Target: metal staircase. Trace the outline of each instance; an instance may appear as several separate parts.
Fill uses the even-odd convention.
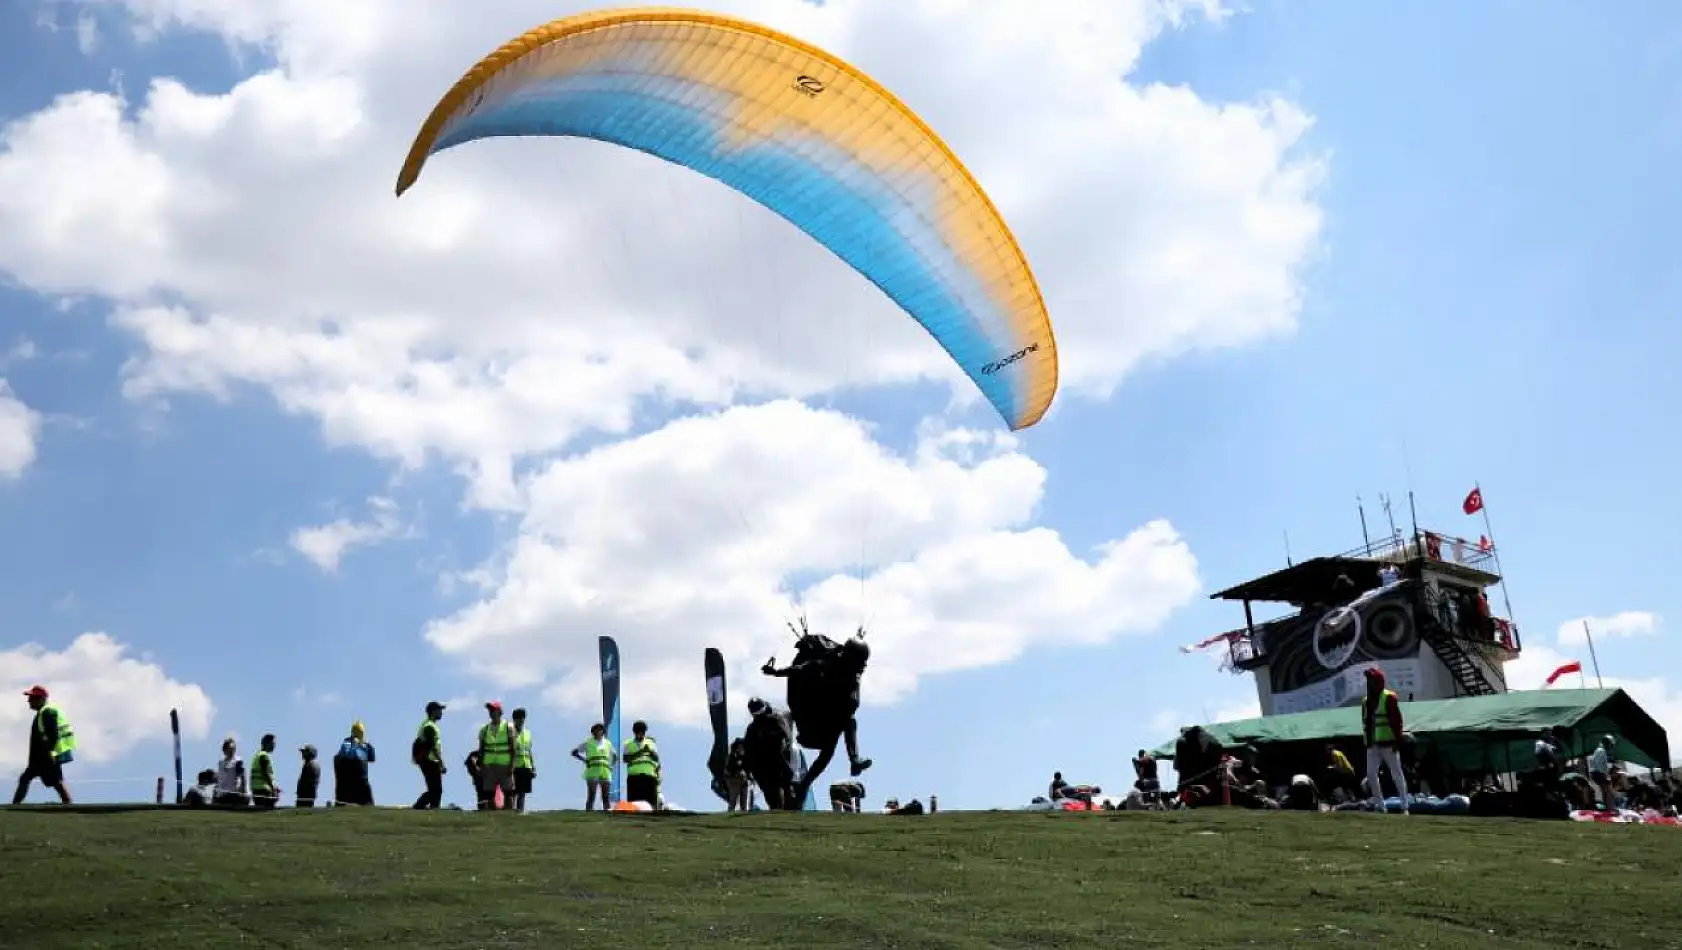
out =
[[[1468,641],[1452,633],[1439,614],[1440,605],[1423,603],[1424,609],[1416,612],[1420,635],[1452,675],[1461,693],[1467,696],[1494,695],[1501,692],[1470,655]]]

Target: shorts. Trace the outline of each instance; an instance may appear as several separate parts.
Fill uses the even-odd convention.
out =
[[[525,795],[530,794],[532,790],[535,770],[527,768],[515,768],[514,773],[514,794]]]
[[[511,791],[510,773],[511,769],[509,765],[495,764],[483,764],[481,773],[480,788],[485,793],[489,794],[499,787],[507,794]]]
[[[37,779],[46,787],[55,788],[62,784],[63,780],[62,767],[60,763],[53,761],[45,762],[31,762],[20,777],[20,782],[26,782],[32,779]]]

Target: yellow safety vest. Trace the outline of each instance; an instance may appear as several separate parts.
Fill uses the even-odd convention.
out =
[[[584,742],[585,758],[585,768],[583,776],[586,780],[597,781],[610,781],[611,775],[612,748],[608,740],[591,738]]]
[[[640,743],[634,739],[626,741],[624,748],[624,758],[627,776],[658,776],[659,766],[655,756],[658,750],[651,736]]]
[[[1377,703],[1364,710],[1368,718],[1366,725],[1370,726],[1374,744],[1394,744],[1397,738],[1393,730],[1388,713],[1399,701],[1396,693],[1386,688],[1381,694]]]
[[[259,750],[253,757],[250,781],[250,787],[253,794],[267,793],[273,789],[273,767],[270,753]]]
[[[43,715],[50,711],[56,717],[58,733],[52,745],[52,754],[55,761],[62,762],[67,760],[76,747],[76,739],[71,725],[60,707],[52,703],[45,703],[37,712],[32,728],[38,734],[44,732]]]
[[[493,725],[489,723],[481,727],[480,735],[481,753],[481,761],[483,765],[511,765],[512,761],[508,745],[510,725],[505,719]]]
[[[428,756],[429,760],[435,762],[442,761],[443,753],[441,739],[437,724],[428,717],[421,725],[417,733],[417,739],[424,740],[429,731],[435,735],[436,739]]]
[[[517,768],[528,769],[534,769],[531,745],[531,734],[529,729],[522,729],[515,734],[516,750],[514,763]]]

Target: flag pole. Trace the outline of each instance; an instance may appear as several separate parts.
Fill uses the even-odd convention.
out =
[[[1481,484],[1475,482],[1474,487],[1479,499],[1479,510],[1485,523],[1486,533],[1490,540],[1491,551],[1497,572],[1501,578],[1500,582],[1504,608],[1508,619],[1516,626],[1517,622],[1511,607],[1505,571],[1502,566],[1499,554],[1499,546],[1496,542],[1488,513],[1487,500],[1481,493]]]
[[[1602,677],[1588,621],[1585,619],[1583,623],[1584,632],[1591,655],[1591,660],[1596,671],[1598,688],[1604,688]]]
[[[1367,522],[1365,517],[1364,506],[1361,496],[1357,495],[1357,505],[1363,537],[1364,552],[1370,555],[1372,546],[1369,535]]]

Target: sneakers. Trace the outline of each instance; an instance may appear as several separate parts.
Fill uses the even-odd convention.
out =
[[[851,776],[857,777],[870,768],[873,763],[872,759],[863,758],[862,759],[854,760],[851,765]]]

